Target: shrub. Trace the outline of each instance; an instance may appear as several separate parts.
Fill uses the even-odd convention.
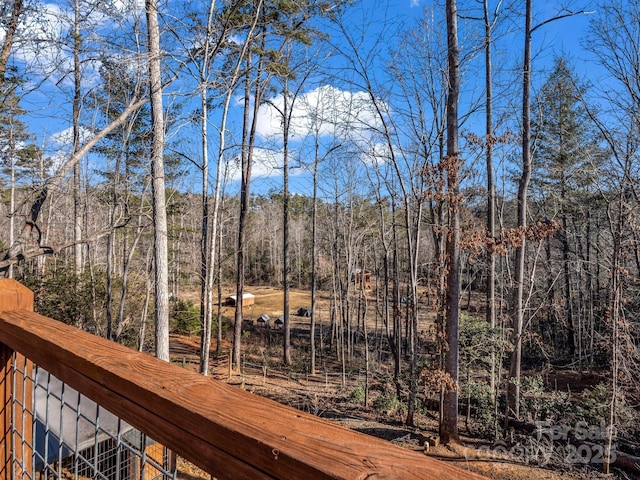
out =
[[[544,381],[542,375],[523,376],[521,387],[520,412],[524,415],[531,421],[546,421],[557,422],[561,420],[565,423],[570,424],[575,423],[576,413],[576,406],[571,402],[569,393],[559,391],[545,392],[544,385]]]
[[[461,390],[460,401],[470,407],[471,416],[477,421],[482,434],[489,435],[495,428],[495,409],[489,380],[493,361],[498,369],[502,362],[501,353],[509,349],[509,341],[504,337],[499,329],[493,328],[481,317],[462,314],[460,320],[460,377],[459,381]]]
[[[360,384],[354,388],[350,395],[350,399],[357,403],[364,403],[365,397],[365,390],[364,385]]]
[[[373,402],[373,407],[377,410],[384,414],[389,415],[402,408],[402,405],[395,394],[381,393]]]
[[[494,410],[491,393],[491,387],[489,383],[485,381],[476,381],[466,382],[462,385],[460,399],[461,403],[470,405],[473,417],[479,423],[484,426],[492,426],[494,422]]]
[[[200,319],[200,308],[191,300],[182,300],[178,299],[174,305],[172,314],[173,326],[174,332],[185,335],[191,335],[198,334],[201,328]]]
[[[603,383],[601,383],[583,391],[580,404],[577,415],[578,419],[583,421],[590,425],[609,425],[610,405],[612,397],[610,387]],[[633,433],[638,430],[638,413],[630,406],[625,401],[623,395],[619,393],[616,404],[615,415],[616,428],[622,432],[629,433]]]
[[[18,280],[34,291],[35,303],[34,308],[39,313],[67,324],[75,326],[100,335],[104,335],[106,331],[104,312],[104,305],[106,298],[106,280],[104,275],[97,271],[93,280],[88,273],[77,276],[72,269],[60,268],[54,271],[48,271],[43,277],[28,272]],[[93,309],[94,305],[96,307],[95,318]]]

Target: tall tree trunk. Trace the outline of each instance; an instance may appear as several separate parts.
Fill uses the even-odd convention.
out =
[[[4,30],[4,37],[1,49],[0,50],[0,87],[4,85],[6,69],[13,45],[20,18],[24,11],[23,4],[23,0],[14,0],[12,3],[12,7],[11,16]]]
[[[625,185],[623,182],[615,207],[618,211],[613,213],[613,201],[607,208],[610,232],[612,237],[611,270],[608,288],[608,293],[606,317],[610,324],[611,352],[610,366],[611,372],[611,388],[609,404],[607,436],[605,440],[603,464],[603,473],[609,474],[611,464],[615,455],[613,440],[615,430],[618,390],[618,378],[621,360],[621,347],[619,339],[622,320],[623,289],[621,276],[622,264],[622,240],[625,234],[625,225],[629,220],[624,211],[629,209],[624,200]],[[625,164],[625,181],[628,177],[628,164]]]
[[[311,266],[312,270],[311,275],[311,290],[310,323],[310,371],[311,375],[316,375],[316,350],[315,341],[316,319],[317,272],[317,232],[318,200],[318,172],[320,159],[318,150],[319,150],[318,136],[316,134],[315,141],[315,158],[313,170],[312,228],[311,237]]]
[[[215,11],[215,0],[210,0],[206,26],[206,38],[202,55],[202,65],[200,71],[200,97],[201,113],[200,118],[201,126],[202,181],[201,192],[201,209],[202,207],[200,254],[201,258],[200,271],[201,293],[200,312],[201,334],[200,367],[200,373],[207,375],[208,371],[210,351],[213,301],[212,292],[213,284],[209,280],[215,276],[213,266],[215,255],[215,227],[209,237],[209,223],[215,224],[215,219],[209,218],[209,197],[208,193],[209,169],[208,146],[208,89],[210,60],[211,34],[213,15]],[[221,134],[224,138],[224,128]]]
[[[114,259],[114,254],[115,232],[111,232],[107,237],[106,256],[106,287],[104,309],[105,307],[106,329],[106,339],[113,340],[113,285]],[[111,225],[113,225],[113,221],[114,215],[113,211],[117,206],[113,205],[110,213],[111,219]]]
[[[219,357],[222,352],[222,336],[223,332],[222,317],[222,245],[222,229],[219,229],[219,238],[217,252],[218,259],[217,266],[217,297],[216,332],[217,336],[216,337],[217,342],[216,345],[216,355]]]
[[[585,290],[586,290],[585,268],[588,268],[585,258],[583,240],[585,238],[580,235],[576,235],[577,263],[576,272],[577,298],[575,315],[577,331],[576,334],[577,346],[577,355],[580,369],[585,359],[584,341],[586,340],[585,330],[588,320],[588,304]],[[579,228],[576,222],[575,214],[571,221],[574,232],[578,232]]]
[[[573,303],[571,287],[571,275],[569,261],[570,247],[568,237],[568,223],[566,214],[563,214],[561,220],[563,229],[561,233],[562,243],[563,266],[564,280],[564,294],[566,330],[568,354],[572,359],[575,355],[576,351],[576,335],[574,323],[573,307]]]
[[[485,82],[486,96],[485,100],[486,106],[485,128],[486,134],[486,164],[487,186],[487,234],[491,239],[495,238],[496,193],[494,179],[493,152],[494,139],[493,120],[493,102],[492,47],[492,22],[489,16],[489,0],[484,0],[483,7],[485,30]],[[488,272],[486,282],[486,319],[493,331],[496,327],[496,314],[495,310],[496,300],[496,253],[490,248],[487,253]],[[490,379],[491,397],[495,403],[496,397],[496,367],[495,350],[492,346],[491,355],[491,367]]]
[[[200,91],[200,101],[201,113],[200,117],[201,127],[202,180],[201,191],[201,207],[202,211],[201,222],[200,255],[200,273],[201,291],[200,312],[201,334],[200,367],[200,374],[208,375],[209,355],[211,336],[211,318],[212,298],[208,280],[210,267],[214,257],[209,254],[211,249],[209,244],[213,239],[209,239],[209,206],[208,183],[209,170],[208,151],[208,119],[207,84],[205,78],[201,78]],[[204,65],[208,62],[207,55],[205,51]]]
[[[203,238],[208,227],[204,224],[211,225],[211,231],[208,240],[202,238],[203,248],[208,248],[208,258],[206,250],[202,252],[203,263],[202,274],[202,309],[201,318],[203,326],[201,341],[200,364],[200,372],[207,376],[210,352],[211,332],[213,308],[213,291],[216,277],[218,276],[217,351],[219,355],[222,341],[221,320],[221,253],[218,257],[218,270],[215,269],[216,247],[218,239],[219,219],[224,161],[226,146],[226,128],[230,104],[234,90],[240,76],[240,71],[259,17],[259,12],[255,13],[254,19],[233,71],[229,77],[229,82],[223,106],[219,136],[215,184],[213,194],[213,200],[212,210],[209,215],[209,201],[207,193],[208,175],[203,172],[203,195],[207,197],[203,202]],[[203,109],[202,124],[203,171],[208,162],[204,160],[207,156],[207,130],[208,120],[206,112],[207,105],[206,82],[208,72],[203,68],[201,75],[202,90],[201,101]],[[214,15],[215,0],[211,0],[207,26],[207,30],[211,27]],[[208,49],[204,54],[206,62],[209,57]],[[207,50],[209,45],[207,41]]]
[[[234,337],[232,359],[233,370],[240,372],[241,350],[241,330],[243,315],[243,309],[242,300],[244,288],[245,256],[245,245],[246,223],[250,198],[249,193],[252,162],[249,143],[249,119],[251,96],[251,80],[250,76],[251,66],[251,55],[248,59],[245,88],[241,162],[240,213],[239,212],[236,260],[236,304],[234,322]]]
[[[456,0],[446,0],[448,68],[447,123],[447,155],[444,161],[448,163],[447,174],[447,186],[449,197],[449,228],[446,247],[448,269],[447,274],[445,328],[445,337],[447,344],[445,355],[445,371],[448,375],[452,384],[445,386],[443,412],[443,417],[440,426],[440,436],[443,443],[458,442],[458,334],[460,287],[459,272],[460,268],[459,247],[460,236],[458,195],[459,191],[458,172],[459,161],[458,142],[458,104],[460,83],[457,23],[457,9]]]
[[[128,290],[128,283],[129,273],[131,269],[131,265],[134,259],[136,248],[144,230],[142,221],[143,215],[141,204],[138,216],[138,222],[134,239],[130,246],[123,264],[122,271],[121,288],[118,313],[115,330],[113,333],[113,340],[118,341],[126,325],[125,312],[125,307]]]
[[[79,0],[75,0],[74,11],[74,30],[73,41],[74,45],[73,49],[74,67],[74,95],[72,105],[73,129],[73,152],[76,153],[80,147],[80,123],[81,81],[80,51],[82,42],[80,28],[80,7]],[[73,173],[74,235],[74,269],[77,277],[82,271],[82,217],[80,193],[81,186],[80,175],[80,165],[79,162],[74,165]]]
[[[16,182],[15,142],[13,134],[13,129],[9,129],[9,151],[10,173],[10,191],[9,214],[9,245],[13,245],[15,234],[15,204]],[[11,265],[8,270],[7,274],[7,278],[14,278],[13,265]]]
[[[522,350],[522,339],[524,320],[524,285],[526,242],[524,232],[527,227],[527,205],[528,189],[531,176],[530,125],[530,93],[531,57],[532,9],[532,0],[526,0],[523,71],[522,118],[522,172],[518,187],[517,202],[517,226],[522,232],[521,242],[516,250],[515,278],[516,288],[514,301],[513,322],[513,340],[514,348],[511,356],[510,369],[507,387],[507,409],[505,417],[505,424],[512,414],[517,418],[519,414]]]
[[[146,265],[145,272],[146,270],[145,283],[145,297],[140,319],[141,324],[140,326],[138,344],[138,349],[141,353],[144,349],[146,336],[146,328],[149,305],[150,302],[152,285],[151,276],[153,265],[153,256],[147,251]]]
[[[392,301],[393,323],[393,337],[396,351],[394,369],[394,378],[396,385],[397,395],[400,399],[401,389],[400,381],[402,370],[402,325],[400,311],[400,286],[399,261],[398,254],[399,244],[397,236],[397,231],[396,208],[393,194],[391,197],[392,213],[392,229],[393,245],[392,249],[393,255],[393,276]]]
[[[410,284],[407,294],[408,299],[407,306],[407,329],[409,357],[410,361],[409,390],[409,404],[407,410],[407,424],[411,426],[414,425],[414,418],[418,389],[418,353],[419,349],[418,342],[418,265],[420,238],[420,224],[422,217],[422,202],[418,202],[414,216],[413,223],[413,227],[407,231],[407,235],[414,237],[408,243],[410,263]],[[408,212],[405,221],[409,224]]]
[[[587,209],[586,216],[586,220],[585,249],[586,283],[585,287],[586,291],[586,304],[585,308],[586,312],[586,328],[588,328],[588,352],[589,358],[588,362],[590,367],[593,363],[594,357],[594,334],[595,326],[594,315],[595,299],[593,283],[593,273],[591,260],[591,214],[589,209]]]
[[[283,206],[283,318],[283,359],[285,365],[292,365],[291,346],[291,334],[289,297],[290,293],[289,277],[290,271],[289,238],[289,134],[290,118],[288,100],[289,93],[285,85],[283,96]]]
[[[148,29],[149,77],[151,102],[152,132],[151,168],[152,180],[152,203],[154,227],[155,298],[155,347],[156,357],[169,362],[169,312],[168,289],[168,230],[167,223],[163,150],[164,144],[164,121],[161,77],[160,34],[159,30],[157,0],[145,0],[145,5]]]
[[[395,337],[391,328],[392,315],[391,310],[392,296],[389,286],[391,282],[390,263],[390,247],[386,228],[385,213],[387,210],[384,202],[379,200],[379,233],[383,251],[383,263],[382,296],[381,300],[382,306],[382,320],[384,325],[386,336],[392,355],[394,363],[394,381],[398,384],[398,379],[396,371],[399,370],[400,360],[400,353],[397,348]],[[376,302],[378,302],[380,295],[376,295]],[[382,335],[380,343],[382,346]],[[376,289],[378,292],[379,285]],[[395,313],[392,317],[395,318]]]
[[[240,371],[243,309],[242,302],[244,287],[245,259],[245,245],[246,227],[251,199],[250,194],[251,177],[258,112],[265,86],[262,77],[264,73],[264,56],[260,56],[255,73],[255,82],[253,96],[251,92],[252,81],[251,76],[252,72],[251,53],[247,58],[247,67],[244,101],[244,110],[241,161],[242,165],[240,195],[240,211],[238,225],[236,295],[236,307],[234,321],[234,339],[232,361],[236,372]],[[265,26],[263,25],[260,48],[264,50],[264,43],[266,39]],[[255,14],[257,19],[262,13],[262,2],[258,2],[258,6]]]
[[[557,335],[557,327],[555,307],[555,290],[554,286],[555,282],[553,268],[551,245],[551,238],[547,237],[545,240],[546,270],[547,277],[546,282],[546,296],[545,300],[547,304],[547,313],[541,321],[543,334],[543,341],[547,340],[554,348],[556,352],[560,352],[562,347],[561,342],[561,335]]]

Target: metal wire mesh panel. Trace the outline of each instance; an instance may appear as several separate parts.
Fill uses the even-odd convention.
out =
[[[12,458],[14,478],[55,479],[139,480],[177,479],[175,458],[169,450],[122,420],[41,368],[31,366],[30,362],[15,354],[13,364],[12,425]]]
[[[11,434],[11,444],[10,448],[12,471],[12,478],[33,478],[33,462],[34,442],[33,421],[35,417],[33,407],[33,395],[34,389],[33,364],[21,355],[13,352],[11,368],[4,372],[3,384],[5,389],[9,389],[11,395],[9,399]]]

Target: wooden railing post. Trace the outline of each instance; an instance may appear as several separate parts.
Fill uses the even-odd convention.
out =
[[[21,371],[14,374],[13,367],[14,351],[4,343],[0,337],[0,400],[2,401],[0,413],[0,480],[10,480],[14,479],[13,458],[17,460],[15,478],[21,478],[26,475],[32,478],[33,417],[32,419],[33,403],[32,362],[17,354],[17,365]],[[0,279],[0,312],[23,310],[33,311],[34,303],[33,292],[13,279]],[[21,432],[22,440],[17,446],[12,433],[15,426],[16,431]]]

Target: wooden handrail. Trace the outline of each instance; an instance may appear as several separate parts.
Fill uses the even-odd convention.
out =
[[[483,477],[428,457],[420,453],[400,448],[382,440],[353,431],[327,421],[157,359],[27,310],[0,311],[0,342],[30,359],[69,385],[188,460],[220,479],[375,479],[478,479]]]
[[[4,343],[0,340],[0,398],[2,402],[0,406],[0,431],[2,432],[0,440],[0,480],[7,480],[20,477],[33,478],[32,466],[33,424],[32,410],[26,406],[33,404],[33,391],[32,386],[23,381],[31,376],[33,365],[30,360]],[[0,311],[14,310],[33,311],[34,303],[34,297],[33,292],[13,279],[0,279]],[[22,441],[18,449],[14,443],[14,429],[20,432]],[[14,362],[19,368],[14,370]]]

